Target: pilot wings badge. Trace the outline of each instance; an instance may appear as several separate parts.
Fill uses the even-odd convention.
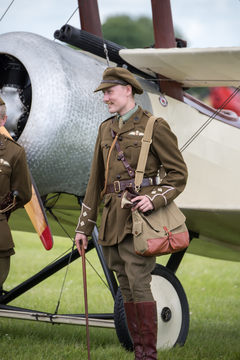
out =
[[[136,131],[132,131],[128,133],[128,135],[139,136],[143,136],[144,134],[144,133],[137,130]]]

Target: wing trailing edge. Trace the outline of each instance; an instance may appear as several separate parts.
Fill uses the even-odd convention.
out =
[[[236,87],[240,85],[240,69],[239,65],[240,59],[240,47],[221,47],[219,48],[177,48],[161,49],[157,48],[137,49],[123,49],[119,51],[121,57],[130,64],[140,70],[153,75],[156,73],[160,74],[169,79],[179,82],[184,87],[203,87],[226,86],[232,86]]]

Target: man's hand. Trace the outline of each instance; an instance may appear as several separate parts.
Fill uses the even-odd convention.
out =
[[[75,241],[78,251],[81,257],[82,253],[81,251],[82,245],[86,251],[88,244],[88,237],[84,234],[80,233],[76,233],[75,237]]]
[[[154,207],[150,199],[145,195],[141,196],[138,196],[134,198],[131,200],[134,204],[134,207],[132,207],[132,211],[136,210],[137,209],[141,212],[145,213],[146,212],[154,209]],[[135,204],[136,201],[136,206]]]

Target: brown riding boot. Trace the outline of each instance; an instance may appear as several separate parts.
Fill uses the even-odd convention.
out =
[[[125,302],[124,305],[128,328],[132,339],[134,350],[135,356],[135,360],[142,360],[144,359],[143,354],[143,347],[141,342],[141,338],[139,326],[139,321],[137,315],[136,307],[135,303],[131,302]]]
[[[146,360],[157,360],[157,351],[156,347],[157,341],[157,311],[156,302],[154,301],[152,302],[142,302],[136,303],[137,315],[140,322],[140,330],[143,348],[143,354],[144,352],[143,359]]]

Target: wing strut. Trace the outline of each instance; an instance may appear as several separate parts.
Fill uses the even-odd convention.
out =
[[[176,41],[175,41],[173,24],[171,8],[170,0],[158,1],[160,0],[151,0],[152,6],[152,14],[154,33],[155,44],[154,48],[172,48],[176,47]],[[159,74],[158,75],[159,80],[163,79],[167,81],[159,82],[159,87],[161,92],[178,100],[183,102],[183,91],[180,84],[176,82],[166,80],[168,79]]]

